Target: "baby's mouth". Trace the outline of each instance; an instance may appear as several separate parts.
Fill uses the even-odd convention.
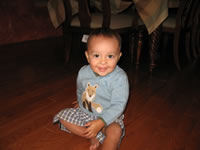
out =
[[[101,72],[104,72],[108,69],[104,67],[100,67],[97,69]]]

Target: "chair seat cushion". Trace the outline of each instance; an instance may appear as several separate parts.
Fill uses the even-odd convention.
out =
[[[180,5],[180,0],[168,0],[168,8],[178,8]]]
[[[111,15],[111,21],[110,28],[113,29],[124,28],[128,27],[132,27],[134,23],[134,21],[136,22],[137,20],[134,20],[134,15],[130,13],[120,13],[122,14]]]
[[[111,19],[110,28],[113,29],[125,28],[133,26],[135,19],[134,21],[134,17],[133,13],[127,12],[126,13],[114,14],[111,15]],[[91,28],[98,28],[102,27],[103,18],[101,13],[94,13],[92,14],[92,18],[91,25],[90,23]],[[80,27],[80,23],[78,15],[75,15],[71,23],[71,26]]]
[[[112,14],[116,14],[121,12],[129,8],[133,3],[133,1],[128,1],[114,0],[110,0],[111,12]],[[94,3],[95,7],[99,10],[102,11],[101,0],[95,0]]]
[[[102,27],[103,18],[102,14],[98,13],[93,13],[92,16],[92,21],[90,25],[92,28],[98,28]],[[80,27],[80,23],[79,16],[77,15],[73,17],[71,24],[71,26]]]
[[[175,29],[176,25],[176,16],[169,16],[163,23],[162,25],[164,29],[165,28]]]

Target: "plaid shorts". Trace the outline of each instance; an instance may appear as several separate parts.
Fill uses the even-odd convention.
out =
[[[93,120],[99,119],[98,118],[97,116],[89,115],[81,110],[80,108],[67,108],[62,110],[57,114],[56,114],[53,120],[53,123],[59,123],[61,131],[62,130],[71,133],[66,127],[59,122],[60,119],[64,120],[71,123],[79,126],[83,126],[87,123]],[[121,141],[124,136],[125,134],[125,129],[123,121],[124,117],[124,115],[121,115],[117,120],[116,118],[115,123],[119,124],[122,130]],[[105,133],[104,135],[101,131],[97,134],[96,139],[98,139],[100,143],[103,143],[105,137]]]

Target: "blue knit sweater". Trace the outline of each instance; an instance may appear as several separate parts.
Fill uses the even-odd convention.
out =
[[[91,115],[95,115],[102,119],[106,125],[108,125],[115,121],[119,116],[123,114],[125,108],[128,100],[129,92],[129,85],[127,76],[125,72],[118,66],[114,69],[114,71],[105,76],[99,76],[94,73],[91,68],[90,65],[86,65],[81,68],[78,74],[77,81],[77,95],[80,108],[85,112]]]

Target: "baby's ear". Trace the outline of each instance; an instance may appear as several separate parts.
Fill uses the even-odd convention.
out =
[[[88,57],[88,52],[89,51],[85,50],[85,55],[87,59]]]
[[[86,50],[85,53],[86,58],[89,64],[89,58],[88,60],[89,57],[88,50]]]
[[[122,52],[120,52],[119,56],[119,60],[122,55]]]

